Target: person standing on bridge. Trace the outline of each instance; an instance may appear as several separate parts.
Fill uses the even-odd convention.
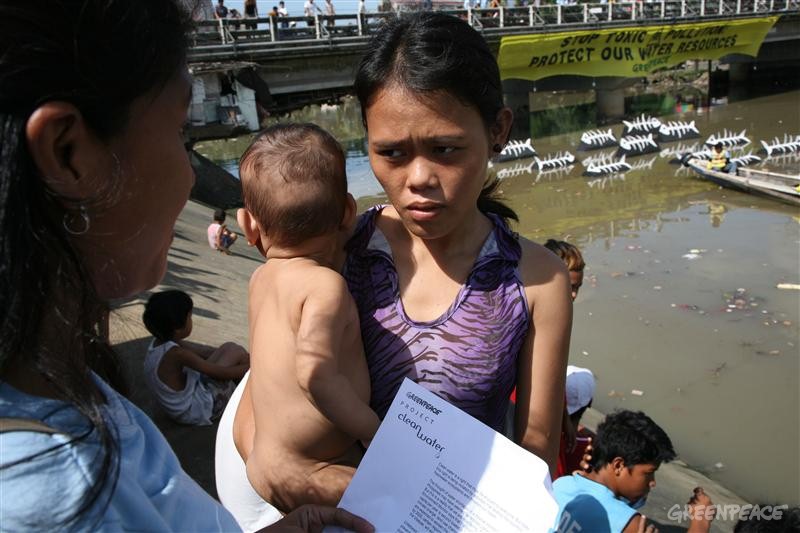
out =
[[[330,28],[335,25],[335,9],[332,0],[325,0],[326,4],[325,5],[325,11],[327,18],[327,24]]]
[[[368,34],[368,28],[366,16],[367,10],[365,0],[359,0],[358,8],[358,15],[360,22],[363,34]]]
[[[306,19],[307,26],[311,28],[316,26],[315,21],[315,17],[316,11],[319,11],[318,7],[314,4],[314,0],[306,0],[303,7],[304,11],[304,15]]]
[[[217,6],[215,8],[214,12],[215,18],[220,19],[224,19],[228,17],[228,8],[224,4],[224,0],[218,0]]]
[[[258,15],[256,0],[244,0],[244,12],[245,18],[250,19],[256,19]],[[246,22],[245,25],[246,28],[254,30],[257,28],[257,22]]]
[[[278,5],[278,15],[279,19],[285,19],[280,22],[280,27],[283,29],[288,28],[289,24],[288,21],[285,20],[289,15],[288,11],[285,6],[285,1],[281,0]]]

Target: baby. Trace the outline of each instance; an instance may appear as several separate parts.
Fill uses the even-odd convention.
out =
[[[362,455],[356,441],[370,442],[381,422],[369,406],[370,382],[361,340],[357,308],[339,271],[344,260],[344,244],[355,221],[355,201],[347,192],[344,153],[332,135],[312,124],[285,124],[270,127],[257,137],[241,158],[240,169],[245,207],[237,215],[249,243],[257,246],[268,261],[254,272],[249,285],[249,318],[252,371],[248,385],[255,425],[252,451],[245,453],[248,479],[260,496],[286,513],[304,503],[337,504]]]

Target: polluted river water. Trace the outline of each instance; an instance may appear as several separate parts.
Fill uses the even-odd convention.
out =
[[[575,305],[569,363],[592,369],[598,381],[593,407],[607,413],[619,408],[644,410],[668,432],[682,460],[752,502],[800,504],[800,291],[779,289],[778,284],[800,284],[800,209],[719,187],[694,177],[665,151],[627,159],[634,169],[621,175],[587,179],[580,162],[596,152],[577,152],[581,130],[535,134],[549,128],[532,114],[535,148],[541,154],[570,150],[579,160],[571,170],[540,174],[525,160],[495,165],[493,172],[503,171],[500,190],[521,221],[513,227],[523,236],[539,243],[554,237],[580,246],[587,264],[584,283]],[[683,142],[686,147],[724,129],[746,132],[752,142],[743,152],[760,148],[760,140],[800,134],[800,90],[735,101],[718,99],[709,106],[682,103],[674,98],[657,113],[660,120],[694,120],[703,137]],[[347,149],[350,190],[359,200],[360,210],[386,200],[368,165],[357,102],[348,100],[332,108],[314,108],[294,115],[288,120],[313,121],[334,132]],[[236,174],[236,159],[250,140],[241,139],[199,145],[198,149]],[[766,160],[765,166],[795,173],[800,169],[800,156]],[[625,107],[639,115],[635,98]],[[620,136],[622,124],[610,124],[614,134]],[[677,147],[680,143],[662,144],[662,151]],[[597,126],[584,121],[585,130]]]

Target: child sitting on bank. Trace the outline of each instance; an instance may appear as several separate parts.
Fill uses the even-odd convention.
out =
[[[561,258],[568,268],[570,280],[572,301],[575,301],[583,282],[585,263],[580,250],[575,246],[565,241],[561,241],[553,239],[549,239],[544,246]]]
[[[590,472],[574,474],[557,479],[553,485],[553,494],[559,506],[556,531],[560,533],[582,531],[605,531],[609,533],[627,533],[643,531],[645,517],[636,511],[644,502],[651,489],[655,487],[655,473],[662,463],[673,460],[676,455],[669,437],[655,422],[642,412],[618,411],[606,417],[605,421],[599,425],[593,445]],[[688,528],[688,533],[705,533],[709,531],[713,516],[694,512]],[[701,488],[696,488],[688,504],[706,507],[711,506],[711,501]]]
[[[250,244],[256,245],[267,260],[251,277],[249,292],[249,314],[252,369],[248,384],[255,426],[252,450],[243,452],[249,482],[262,497],[285,513],[304,503],[336,505],[350,481],[362,454],[357,442],[369,443],[381,422],[369,406],[370,381],[362,345],[357,308],[339,271],[344,261],[344,244],[355,222],[355,202],[347,190],[344,153],[335,138],[313,124],[272,125],[257,137],[241,158],[240,170],[245,208],[239,211],[238,220]]]
[[[238,236],[229,230],[225,224],[226,214],[224,210],[220,209],[215,209],[213,216],[213,220],[207,230],[208,241],[211,248],[230,255],[230,246],[234,244]]]
[[[190,425],[209,425],[220,416],[238,381],[242,378],[249,367],[249,355],[244,348],[233,343],[225,343],[216,349],[184,340],[192,333],[192,318],[193,302],[188,294],[177,290],[169,290],[152,294],[144,308],[143,322],[154,338],[148,348],[144,363],[144,377],[147,384],[166,413],[177,422]]]

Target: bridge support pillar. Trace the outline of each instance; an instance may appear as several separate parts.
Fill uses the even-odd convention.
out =
[[[526,80],[509,79],[502,82],[505,104],[512,109],[514,116],[514,123],[512,128],[511,137],[516,139],[530,137],[530,96],[534,86],[533,82]]]
[[[753,63],[748,61],[749,62],[741,62],[731,63],[729,66],[729,83],[739,83],[746,82],[749,78]]]
[[[625,92],[624,88],[613,83],[596,84],[595,93],[597,109],[597,117],[601,122],[610,119],[622,118],[625,114]]]

